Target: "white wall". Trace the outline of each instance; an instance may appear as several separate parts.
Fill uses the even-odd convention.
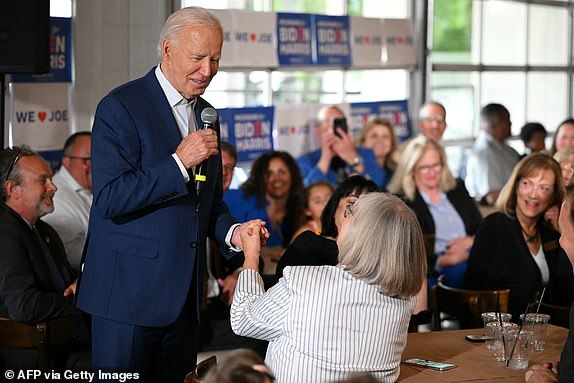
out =
[[[172,12],[172,0],[74,0],[73,21],[73,40],[75,88],[74,97],[76,126],[71,129],[75,131],[91,129],[94,114],[98,103],[111,89],[128,81],[142,76],[159,62],[156,49],[161,29],[167,17]]]

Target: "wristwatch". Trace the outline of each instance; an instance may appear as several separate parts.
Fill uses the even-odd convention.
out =
[[[363,160],[361,156],[360,157],[359,155],[355,157],[351,165],[354,168],[363,164]]]

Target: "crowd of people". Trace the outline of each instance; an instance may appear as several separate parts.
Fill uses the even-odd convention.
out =
[[[99,103],[91,132],[74,133],[64,144],[61,167],[54,175],[46,160],[26,146],[3,149],[0,155],[0,315],[29,324],[69,315],[79,315],[91,336],[91,368],[139,371],[144,382],[180,382],[195,365],[197,350],[252,348],[229,359],[227,369],[215,368],[206,381],[285,382],[335,382],[366,374],[365,380],[396,382],[411,318],[428,310],[428,293],[441,274],[448,286],[479,290],[510,289],[509,310],[515,319],[543,294],[544,302],[569,307],[574,299],[574,229],[571,184],[574,160],[574,120],[567,119],[557,128],[551,150],[545,151],[546,128],[538,123],[525,123],[520,135],[527,151],[521,156],[506,142],[511,134],[510,112],[501,104],[487,104],[480,113],[481,130],[459,179],[450,171],[442,139],[447,126],[446,108],[433,100],[419,108],[417,135],[399,144],[392,122],[379,117],[368,121],[357,140],[345,129],[344,112],[335,105],[321,108],[315,132],[321,147],[296,159],[286,151],[265,152],[253,162],[248,179],[237,189],[229,190],[238,156],[231,144],[220,141],[217,121],[207,129],[196,129],[203,109],[211,107],[201,96],[217,72],[223,41],[222,25],[210,11],[190,6],[170,15],[160,36],[160,64],[143,77],[113,90]],[[569,379],[574,373],[571,357],[574,338],[571,332],[559,370],[552,364],[537,366],[526,376],[531,382]],[[33,367],[38,356],[0,348],[0,363],[12,367]],[[491,207],[495,212],[487,216],[481,207]]]

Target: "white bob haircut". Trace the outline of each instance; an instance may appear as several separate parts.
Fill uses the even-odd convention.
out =
[[[340,242],[339,260],[350,274],[370,284],[378,285],[383,294],[405,298],[412,297],[418,293],[426,276],[426,259],[423,238],[420,226],[414,212],[403,202],[398,198],[386,193],[369,193],[360,197],[356,205],[353,209],[352,217],[346,219],[353,219],[346,227]]]
[[[157,49],[159,57],[162,58],[162,41],[167,40],[173,42],[177,40],[182,30],[189,26],[204,26],[219,30],[223,35],[223,29],[219,20],[212,12],[204,8],[191,6],[183,8],[171,14],[166,21],[161,32]]]

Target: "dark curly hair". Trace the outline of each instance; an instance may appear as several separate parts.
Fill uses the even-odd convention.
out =
[[[283,161],[288,168],[291,178],[291,186],[289,192],[286,209],[286,214],[283,223],[284,247],[288,244],[292,237],[295,231],[295,227],[301,214],[303,214],[302,200],[304,191],[303,183],[299,168],[294,158],[288,153],[284,151],[273,151],[264,153],[253,162],[249,178],[240,186],[246,196],[255,196],[260,207],[265,207],[266,181],[269,164],[273,159],[279,159]]]

